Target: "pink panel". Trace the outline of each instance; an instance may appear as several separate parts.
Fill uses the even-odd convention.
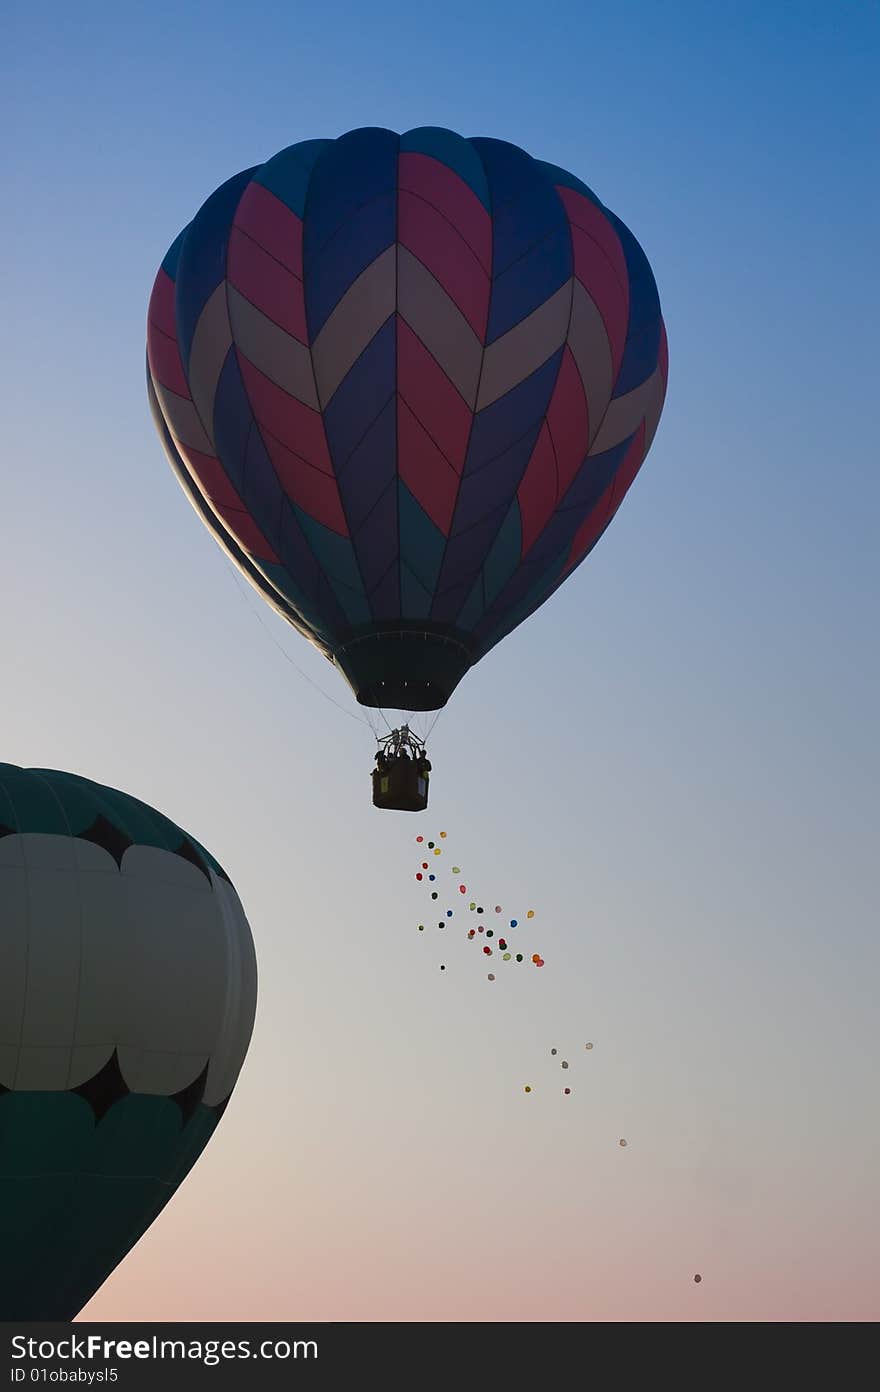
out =
[[[288,449],[266,432],[263,438],[281,485],[288,497],[312,517],[333,531],[344,536],[348,536],[348,528],[341,502],[335,477],[314,467],[299,455]]]
[[[445,164],[426,154],[405,152],[399,156],[398,177],[399,187],[420,196],[430,203],[454,225],[474,252],[488,275],[492,273],[492,222],[487,210],[466,183]]]
[[[398,317],[397,328],[398,369],[397,376],[399,393],[457,473],[463,470],[472,421],[471,410],[421,341],[403,320]]]
[[[227,278],[240,293],[276,323],[280,325],[301,342],[307,343],[303,283],[245,234],[234,227],[230,231],[227,261]]]
[[[522,529],[521,555],[525,556],[540,535],[555,510],[558,490],[556,460],[546,421],[542,427],[537,441],[518,489],[518,500],[520,509]]]
[[[467,243],[443,215],[421,198],[401,189],[398,204],[398,240],[432,272],[465,317],[480,340],[484,343],[488,315],[490,278]]]
[[[398,397],[397,427],[398,431],[398,470],[400,477],[431,519],[444,535],[448,537],[458,491],[459,478],[402,399]]]
[[[247,187],[238,205],[233,225],[249,236],[285,267],[302,279],[302,221],[268,189],[252,181]]]
[[[334,473],[327,445],[322,417],[319,412],[296,400],[257,369],[237,348],[237,356],[246,390],[256,419],[261,426],[284,445],[316,468],[329,475]]]
[[[237,348],[238,362],[254,415],[260,424],[291,450],[325,473],[333,473],[322,416],[290,395],[267,377]]]
[[[216,457],[204,454],[189,447],[178,446],[180,452],[203,493],[219,507],[231,508],[243,511],[242,500]]]
[[[565,347],[555,389],[548,409],[547,418],[556,457],[558,476],[558,501],[567,490],[584,460],[589,448],[589,421],[587,404],[579,372],[570,349]]]
[[[622,287],[627,287],[629,278],[625,255],[619,238],[613,226],[601,210],[587,198],[575,190],[557,186],[557,190],[572,224],[584,230],[601,248],[611,264]]]
[[[258,559],[273,563],[279,563],[279,559],[265,537],[247,512],[219,506],[217,510],[233,535],[245,551]]]
[[[176,338],[175,303],[175,284],[164,270],[160,268],[153,287],[148,312],[148,322],[155,324],[158,329],[169,337]]]
[[[643,424],[633,439],[632,443],[613,480],[582,523],[574,537],[564,573],[569,572],[585,554],[611,520],[643,461],[645,429]]]
[[[147,346],[150,371],[155,382],[180,396],[189,399],[191,394],[181,361],[177,340],[160,331],[154,323],[148,323]]]
[[[628,288],[624,289],[603,250],[587,233],[573,226],[571,230],[574,255],[575,273],[598,308],[606,328],[612,351],[613,369],[615,379],[620,366],[628,328],[629,306]],[[628,280],[623,284],[628,287]]]

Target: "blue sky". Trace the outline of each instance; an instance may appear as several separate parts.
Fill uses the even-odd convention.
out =
[[[869,1098],[877,1065],[876,977],[877,462],[869,404],[875,395],[878,8],[870,3],[442,5],[272,4],[256,0],[232,13],[215,3],[7,6],[2,81],[4,125],[4,437],[4,759],[77,770],[143,797],[189,828],[229,869],[252,921],[263,976],[257,1031],[235,1104],[190,1182],[89,1310],[95,1318],[876,1318],[878,1126]],[[336,673],[237,584],[174,481],[152,429],[144,393],[144,325],[150,285],[165,248],[217,183],[292,142],[367,124],[401,129],[430,123],[505,138],[580,175],[637,234],[656,271],[670,342],[669,396],[654,447],[611,530],[560,592],[469,675],[435,730],[431,829],[447,828],[458,859],[502,903],[538,906],[547,969],[493,999],[467,951],[441,982],[437,943],[415,935],[411,818],[374,814],[367,801],[372,736],[304,683],[271,639],[342,705],[356,709]],[[552,1106],[523,1113],[520,1084],[542,1050],[589,1031],[604,1072],[573,1121]],[[708,1267],[696,1316],[688,1270]],[[220,1236],[213,1217],[240,1196]],[[623,1176],[616,1135],[631,1135]]]

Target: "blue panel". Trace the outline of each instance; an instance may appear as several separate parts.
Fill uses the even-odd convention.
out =
[[[398,540],[397,490],[393,478],[368,515],[359,526],[355,541],[357,558],[364,587],[368,594],[372,592],[391,564],[396,561],[399,553]]]
[[[460,487],[453,522],[452,535],[458,535],[470,528],[488,514],[503,506],[505,514],[525,472],[542,426],[541,417],[512,445],[478,471],[464,475]]]
[[[487,604],[491,604],[515,571],[521,559],[522,537],[521,521],[518,501],[514,499],[504,522],[489,553],[483,568],[484,584]]]
[[[561,573],[567,561],[568,549],[556,553],[547,566],[516,605],[502,613],[493,612],[478,624],[474,635],[479,645],[480,657],[545,601],[560,582]]]
[[[305,298],[308,332],[312,342],[344,294],[362,272],[396,240],[397,196],[395,192],[380,195],[358,209],[334,234],[321,251],[305,268]],[[313,204],[309,200],[306,229]]]
[[[527,191],[540,175],[531,156],[517,146],[509,142],[485,137],[471,137],[470,143],[477,153],[486,172],[493,212],[495,216],[504,204],[512,201]]]
[[[176,280],[178,263],[183,242],[189,229],[189,225],[178,234],[162,261],[162,268],[172,280]]]
[[[441,622],[454,622],[459,610],[469,595],[473,582],[491,547],[508,511],[509,500],[504,500],[503,505],[467,531],[450,538],[447,544],[436,598],[432,610],[432,617]]]
[[[352,453],[393,396],[396,389],[396,349],[395,320],[393,314],[371,341],[343,380],[323,413],[326,436],[335,471],[340,481],[345,477],[346,465]]]
[[[353,540],[357,549],[358,530],[377,501],[396,475],[396,432],[397,420],[396,397],[392,397],[351,455],[342,478],[338,480],[343,506]]]
[[[419,153],[433,157],[453,170],[471,189],[487,210],[491,209],[488,183],[481,159],[471,142],[445,128],[421,127],[408,131],[400,137],[400,152]]]
[[[606,211],[598,196],[576,176],[561,168],[543,161],[534,161],[552,184],[572,189],[582,194],[598,208],[604,212]]]
[[[482,570],[474,583],[466,600],[457,615],[454,626],[466,634],[473,633],[485,610],[485,596]]]
[[[400,552],[402,561],[409,567],[428,591],[433,594],[438,578],[446,544],[445,537],[428,516],[404,483],[399,482],[400,533]]]
[[[475,416],[464,471],[465,477],[481,468],[512,445],[545,416],[555,387],[563,350],[561,348],[544,364],[521,383]]]
[[[406,565],[402,565],[400,574],[401,596],[401,617],[411,620],[427,619],[430,611],[432,596],[410,570]]]
[[[318,139],[303,142],[290,146],[273,157],[261,167],[253,180],[265,187],[302,219],[312,170],[320,155],[335,142]]]
[[[265,576],[268,583],[291,607],[322,642],[330,646],[337,636],[332,629],[331,616],[336,618],[337,624],[341,627],[343,623],[343,617],[335,601],[330,614],[319,611],[314,602],[309,600],[299,584],[294,579],[287,567],[261,560],[255,563]]]
[[[301,508],[293,505],[297,520],[320,566],[346,614],[351,624],[368,623],[371,617],[360,574],[350,539],[338,535],[305,513]]]
[[[254,421],[247,443],[241,496],[247,510],[269,541],[277,555],[280,538],[283,490],[258,428]]]
[[[400,587],[399,564],[396,558],[370,593],[369,600],[374,622],[379,624],[400,620]]]
[[[461,581],[437,594],[433,601],[430,616],[432,622],[458,627],[458,616],[473,588],[469,579]]]
[[[546,301],[570,279],[572,271],[571,234],[567,222],[563,230],[552,233],[506,270],[492,283],[486,344],[491,343],[512,328]]]
[[[233,177],[216,190],[201,208],[187,230],[178,260],[175,302],[177,335],[184,367],[188,364],[193,335],[199,317],[212,292],[225,279],[229,231],[241,196],[255,171],[256,166]]]
[[[313,168],[305,211],[304,262],[307,270],[333,235],[364,205],[382,195],[396,192],[399,138],[397,134],[380,128],[363,128],[349,133],[330,143]]]
[[[565,209],[556,191],[541,175],[532,180],[525,194],[499,208],[493,219],[493,277],[498,278],[516,262],[522,266],[525,255],[540,242],[552,234],[563,234],[568,246],[567,275],[571,274],[571,238]]]
[[[560,513],[575,513],[579,523],[589,512],[609,485],[625,457],[634,436],[631,435],[617,445],[601,454],[589,456],[585,459],[559,505]]]
[[[570,229],[562,202],[540,165],[516,147],[500,141],[479,139],[472,142],[483,160],[487,172],[493,208],[493,278],[488,321],[487,344],[501,336],[554,294],[572,275],[572,255]]]
[[[644,251],[626,225],[611,212],[605,213],[617,233],[625,256],[630,286],[630,314],[628,332],[640,329],[660,317],[660,303],[655,278]]]
[[[309,603],[317,603],[320,587],[321,569],[298,522],[294,507],[288,498],[282,504],[278,546],[276,550],[287,572],[292,576],[297,587]],[[319,606],[326,621],[335,627],[342,617],[337,605],[328,612]]]
[[[634,389],[651,376],[657,366],[661,333],[661,322],[658,318],[646,327],[627,338],[621,365],[614,388],[614,397],[618,397]]]
[[[218,380],[214,403],[213,434],[217,454],[232,485],[241,496],[243,490],[243,480],[248,440],[253,421],[251,406],[244,387],[234,347],[230,347]]]

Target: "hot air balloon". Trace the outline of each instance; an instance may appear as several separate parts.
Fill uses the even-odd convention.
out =
[[[0,765],[0,1320],[68,1320],[73,1318],[162,1210],[211,1137],[229,1098],[248,1048],[255,1013],[256,965],[249,926],[228,876],[202,846],[159,813],[128,795],[68,773]]]
[[[402,134],[370,128],[296,144],[231,179],[212,194],[167,252],[154,286],[148,316],[148,389],[156,424],[177,477],[210,530],[252,585],[339,669],[363,706],[414,712],[440,710],[468,670],[550,596],[590,551],[612,519],[648,450],[660,418],[667,377],[666,339],[653,272],[632,233],[577,177],[502,141],[425,127]],[[407,725],[396,731],[409,757],[403,779],[397,751],[373,786],[378,805],[423,807],[427,800],[427,771],[420,791],[414,766],[425,750]]]

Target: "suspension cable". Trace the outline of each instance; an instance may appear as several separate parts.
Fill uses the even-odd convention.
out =
[[[364,716],[359,715],[345,707],[328,693],[299,666],[271,631],[258,609],[252,606],[247,590],[237,571],[227,562],[228,568],[246,606],[258,620],[272,641],[287,661],[302,678],[329,702],[349,717],[372,728]]]

